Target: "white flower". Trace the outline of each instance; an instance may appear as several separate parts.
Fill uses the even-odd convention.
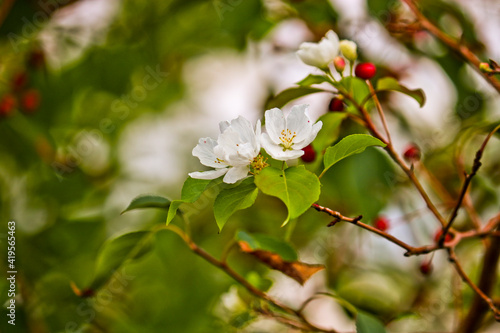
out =
[[[308,42],[302,43],[299,47],[297,54],[304,63],[308,65],[314,66],[320,68],[327,68],[329,63],[331,63],[335,57],[339,54],[339,39],[336,33],[331,30],[327,32],[325,37],[323,37],[319,43],[312,43]]]
[[[348,40],[341,40],[339,44],[340,50],[342,53],[349,61],[354,62],[357,58],[357,46],[355,42]]]
[[[197,146],[193,149],[192,154],[200,159],[201,163],[206,166],[212,167],[216,170],[201,172],[194,172],[189,174],[190,177],[200,179],[214,179],[224,175],[223,182],[232,184],[244,178],[248,175],[250,165],[260,152],[260,145],[259,138],[261,134],[261,124],[259,119],[256,125],[255,130],[247,119],[240,117],[229,122],[220,122],[220,134],[217,141],[210,138],[201,138]]]
[[[304,104],[302,105],[294,106],[286,119],[282,110],[275,108],[265,111],[265,123],[266,133],[261,134],[261,142],[263,147],[272,158],[284,161],[297,158],[304,154],[303,148],[310,144],[315,138],[322,126],[322,122],[320,121],[313,125],[306,113],[308,105]]]

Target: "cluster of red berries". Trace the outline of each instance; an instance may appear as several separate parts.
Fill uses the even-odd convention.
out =
[[[28,81],[28,76],[26,72],[21,72],[14,75],[11,79],[11,87],[10,91],[4,94],[0,100],[0,117],[6,117],[12,114],[17,107],[26,114],[32,114],[37,110],[40,104],[41,97],[39,91],[35,89],[27,87]]]
[[[4,118],[10,115],[18,108],[25,114],[32,114],[38,109],[41,101],[41,97],[39,91],[36,89],[29,87],[29,77],[27,71],[20,71],[12,76],[10,80],[10,88],[0,99],[0,118]],[[28,60],[26,65],[34,70],[39,70],[45,66],[45,58],[44,53],[40,50],[36,49],[30,53]]]

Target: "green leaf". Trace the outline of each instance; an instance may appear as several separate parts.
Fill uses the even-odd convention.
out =
[[[271,252],[279,255],[283,260],[288,261],[296,261],[298,258],[297,254],[293,247],[288,243],[278,238],[263,234],[249,234],[243,231],[239,231],[235,236],[236,241],[242,241],[246,243],[252,250],[262,250]]]
[[[304,87],[297,87],[293,88],[287,89],[281,92],[266,103],[266,109],[276,108],[274,107],[280,108],[287,104],[290,101],[309,94],[320,92],[325,92],[324,90],[316,88]]]
[[[114,273],[125,261],[137,259],[139,258],[151,250],[151,242],[150,231],[139,231],[125,234],[106,242],[103,246],[98,255],[93,282],[90,284],[90,289],[95,290],[102,286],[111,278]]]
[[[334,146],[327,149],[324,157],[324,164],[325,168],[320,176],[320,177],[332,166],[336,163],[347,157],[363,152],[367,147],[373,146],[377,146],[384,147],[386,146],[383,142],[376,138],[372,136],[364,134],[354,134],[348,136],[344,138],[338,143]]]
[[[290,219],[296,218],[305,212],[311,205],[319,199],[320,189],[320,183],[318,177],[314,174],[306,170],[304,166],[288,167],[285,171],[270,167],[263,169],[259,174],[255,176],[255,183],[260,190],[265,194],[277,197],[283,201],[287,207],[288,211],[288,215],[282,226],[286,225]]]
[[[247,178],[240,184],[238,186],[221,191],[215,200],[214,205],[214,214],[219,230],[221,230],[231,215],[232,215],[237,211],[247,208],[253,205],[257,197],[258,191],[253,178]]]
[[[411,97],[417,101],[421,107],[426,103],[426,97],[422,89],[418,89],[412,90],[400,84],[395,78],[390,77],[386,77],[378,80],[377,85],[377,91],[397,91],[407,95]]]
[[[181,192],[181,199],[185,202],[195,202],[202,194],[213,180],[196,179],[194,178],[188,177],[184,183]]]
[[[366,313],[358,311],[356,322],[356,333],[386,333],[385,327],[381,321],[374,317]]]
[[[321,152],[332,144],[337,140],[340,130],[340,126],[345,118],[347,117],[347,114],[343,112],[328,112],[319,118],[318,120],[323,122],[322,129],[318,133],[313,143],[313,146],[317,152]]]
[[[296,83],[297,85],[302,86],[309,86],[313,84],[320,84],[325,82],[332,83],[332,81],[328,78],[325,76],[321,75],[317,75],[309,74],[307,77],[300,81]]]
[[[160,208],[165,209],[169,208],[171,201],[167,198],[155,195],[141,195],[132,200],[132,201],[129,205],[121,214],[131,210],[137,209],[148,208]]]
[[[209,180],[197,179],[189,177],[186,180],[181,191],[181,199],[172,201],[168,211],[166,224],[168,225],[173,219],[176,215],[179,208],[182,203],[192,203],[199,199],[203,192],[208,189],[218,185],[222,182],[220,179]]]

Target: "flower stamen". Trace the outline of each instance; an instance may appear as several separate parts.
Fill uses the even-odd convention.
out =
[[[293,132],[293,135],[292,133],[289,129],[285,129],[281,131],[281,135],[279,138],[282,143],[280,144],[283,148],[283,151],[290,150],[292,150],[292,146],[294,145],[293,140],[294,140],[296,136],[296,132]]]

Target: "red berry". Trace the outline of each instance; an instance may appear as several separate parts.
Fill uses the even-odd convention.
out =
[[[376,74],[376,66],[372,63],[361,63],[356,66],[355,71],[355,75],[360,78],[365,80],[369,80],[370,79]]]
[[[432,271],[432,263],[429,261],[425,262],[422,262],[419,268],[421,273],[426,276],[430,274]]]
[[[22,110],[26,112],[27,113],[33,113],[39,107],[40,103],[40,94],[38,90],[32,89],[24,93],[22,97],[21,98],[21,104]]]
[[[311,144],[301,149],[305,152],[304,153],[301,157],[302,161],[309,163],[314,161],[316,157],[316,153]]]
[[[33,68],[36,69],[40,69],[44,67],[45,65],[45,55],[42,49],[36,49],[31,52],[31,53],[28,60],[28,64]]]
[[[28,76],[26,72],[19,72],[12,77],[11,82],[12,89],[15,91],[19,91],[23,89],[21,88],[24,88],[28,81]]]
[[[334,112],[337,111],[343,111],[344,109],[344,104],[342,100],[337,97],[333,97],[329,104],[329,110]]]
[[[443,232],[442,229],[440,229],[435,233],[434,237],[434,241],[437,243],[441,237]],[[445,237],[445,243],[448,242],[450,242],[453,238],[452,234],[448,233],[447,233]]]
[[[419,147],[414,144],[409,144],[411,145],[408,145],[403,155],[406,160],[412,162],[419,161],[421,157],[421,152],[419,148]]]
[[[380,217],[377,217],[374,223],[375,228],[376,228],[382,231],[386,231],[390,226],[389,221],[388,219],[382,216],[378,216]]]
[[[5,117],[11,114],[17,103],[16,98],[11,94],[5,94],[0,101],[0,117]]]

